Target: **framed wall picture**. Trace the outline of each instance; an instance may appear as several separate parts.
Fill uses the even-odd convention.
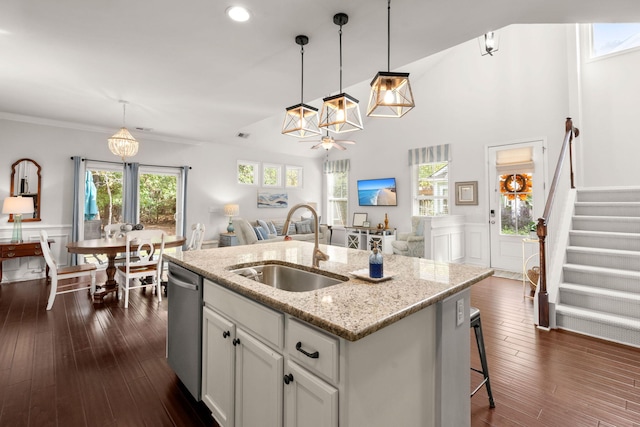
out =
[[[355,227],[362,227],[364,226],[364,222],[368,220],[368,214],[366,213],[354,213],[353,218],[352,226]]]
[[[455,182],[455,205],[478,205],[478,198],[477,181],[470,181],[466,182]]]
[[[364,221],[362,226],[365,228],[369,228],[370,226],[370,222],[368,221]]]

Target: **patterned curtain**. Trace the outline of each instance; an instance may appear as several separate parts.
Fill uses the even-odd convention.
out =
[[[444,144],[442,145],[438,145],[426,147],[410,149],[408,153],[408,162],[409,166],[420,164],[428,163],[447,162],[451,161],[450,156],[450,144]]]
[[[344,160],[324,161],[323,166],[324,174],[336,173],[345,172],[349,171],[350,167],[350,159],[342,159]]]

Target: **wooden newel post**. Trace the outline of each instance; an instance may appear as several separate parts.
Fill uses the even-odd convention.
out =
[[[536,229],[539,241],[540,269],[538,299],[538,323],[540,327],[549,328],[550,323],[549,320],[549,298],[546,279],[547,275],[546,266],[546,261],[545,242],[547,234],[547,229],[546,220],[543,218],[539,218]]]

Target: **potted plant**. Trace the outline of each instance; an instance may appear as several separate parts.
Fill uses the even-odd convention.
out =
[[[537,232],[537,223],[533,221],[530,221],[528,225],[529,232],[530,238],[538,239]]]

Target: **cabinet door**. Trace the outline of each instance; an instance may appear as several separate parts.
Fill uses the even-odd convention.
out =
[[[338,390],[331,386],[293,362],[287,361],[284,375],[292,376],[284,387],[284,402],[285,420],[284,427],[338,427]]]
[[[203,310],[202,377],[202,399],[211,411],[213,416],[221,427],[232,427],[234,423],[234,361],[235,348],[232,343],[236,336],[235,325],[227,319],[204,306]]]
[[[268,347],[241,329],[237,329],[237,335],[238,343],[236,347],[236,427],[250,427],[254,426],[269,427],[282,427],[283,363],[283,356]]]

